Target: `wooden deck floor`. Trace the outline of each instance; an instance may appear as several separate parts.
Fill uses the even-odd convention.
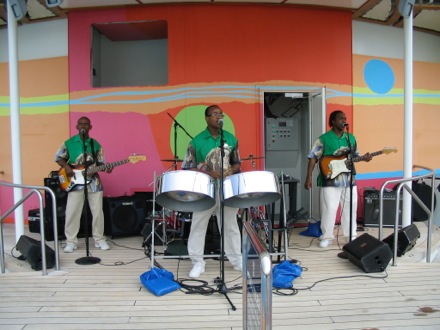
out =
[[[13,258],[21,254],[14,250],[15,238],[13,225],[4,224],[4,235],[7,273],[0,274],[0,330],[64,329],[242,329],[242,290],[234,288],[241,285],[241,274],[233,270],[229,263],[225,262],[225,279],[229,297],[236,308],[235,312],[224,295],[217,292],[204,294],[176,291],[160,297],[153,295],[142,286],[139,276],[150,269],[151,262],[144,252],[141,236],[117,238],[110,241],[111,251],[98,251],[91,240],[90,254],[102,259],[98,265],[79,265],[74,261],[86,255],[84,239],[74,253],[66,254],[60,249],[60,271],[49,270],[48,276],[43,276],[41,271],[32,270],[29,263]],[[440,329],[440,263],[437,258],[429,264],[423,261],[426,250],[426,225],[420,222],[418,226],[422,235],[417,242],[417,246],[398,259],[396,267],[389,264],[385,272],[377,273],[366,273],[351,262],[337,257],[340,250],[335,242],[326,249],[318,248],[316,239],[297,234],[305,228],[294,228],[291,233],[288,254],[289,258],[296,259],[303,268],[302,276],[294,280],[293,285],[298,291],[282,290],[273,294],[272,324],[274,329]],[[201,286],[202,282],[186,281],[191,262],[187,259],[166,259],[155,253],[157,262],[189,286]],[[215,288],[214,279],[220,276],[219,260],[208,259],[206,271],[200,278],[208,286]],[[433,238],[434,252],[439,247],[439,233],[436,229]],[[365,228],[371,234],[377,238],[377,229]],[[25,234],[38,239],[39,234]]]

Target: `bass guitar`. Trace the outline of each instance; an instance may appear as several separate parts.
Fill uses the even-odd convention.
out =
[[[333,179],[337,176],[342,173],[351,171],[350,166],[350,162],[347,157],[347,154],[344,154],[340,156],[323,156],[320,161],[319,165],[321,173],[325,179]],[[392,152],[397,152],[397,148],[387,147],[382,150],[370,153],[371,156],[377,156],[383,154],[388,154]],[[353,158],[353,162],[361,161],[365,159],[365,154],[364,156],[360,156]]]
[[[92,180],[87,178],[92,175],[101,171],[104,171],[117,166],[129,163],[135,163],[139,161],[146,161],[146,155],[132,155],[126,159],[98,166],[92,166],[88,168],[86,176],[84,167],[73,169],[74,175],[71,177],[67,176],[65,169],[61,168],[58,173],[59,180],[60,186],[62,190],[68,192],[77,185],[82,185],[89,184]]]

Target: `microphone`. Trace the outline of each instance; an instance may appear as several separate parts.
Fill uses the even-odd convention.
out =
[[[221,129],[223,126],[223,121],[224,123],[223,119],[219,119],[218,123]]]
[[[348,123],[344,123],[341,125],[345,128],[348,128],[349,124]]]
[[[80,132],[80,134],[85,135],[86,134],[86,130],[85,129],[81,129]]]

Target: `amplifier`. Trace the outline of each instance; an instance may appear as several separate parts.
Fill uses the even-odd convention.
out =
[[[379,208],[379,197],[380,193],[379,190],[366,190],[364,193],[364,209],[363,213],[364,217],[364,226],[378,226],[379,224],[380,211]],[[393,227],[395,222],[396,212],[396,191],[385,191],[383,194],[383,227]],[[401,226],[402,218],[401,212],[402,204],[402,196],[400,196],[399,219],[399,226]]]
[[[28,221],[29,231],[32,233],[40,233],[40,210],[38,209],[32,209],[28,211]]]

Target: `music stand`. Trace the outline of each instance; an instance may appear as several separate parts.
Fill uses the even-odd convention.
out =
[[[75,263],[82,265],[90,265],[100,263],[101,259],[96,257],[90,256],[89,249],[89,243],[88,220],[88,211],[89,207],[87,174],[88,168],[87,156],[86,143],[85,133],[81,133],[81,138],[83,142],[83,151],[84,155],[83,158],[85,163],[84,174],[84,199],[83,209],[84,223],[85,236],[86,250],[86,256],[75,260]]]

